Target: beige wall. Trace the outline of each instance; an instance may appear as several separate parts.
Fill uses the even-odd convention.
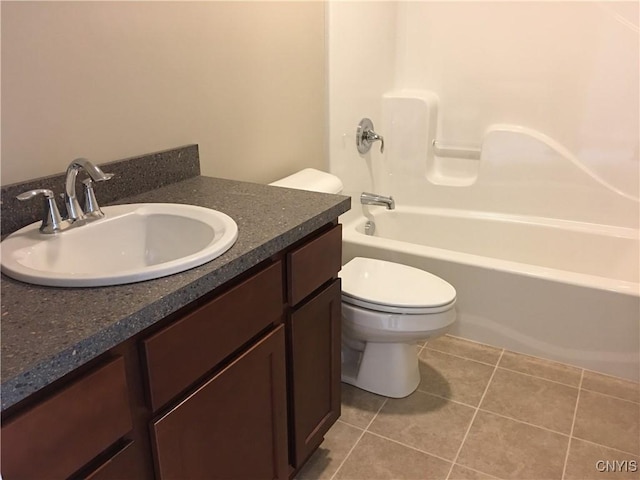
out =
[[[3,185],[62,171],[71,159],[82,156],[101,163],[191,143],[199,144],[203,174],[265,183],[303,167],[325,168],[325,118],[324,3],[315,2],[1,2],[1,8],[1,108],[1,181]]]

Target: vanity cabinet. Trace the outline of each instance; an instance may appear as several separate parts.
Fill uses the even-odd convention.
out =
[[[95,480],[158,479],[291,479],[319,444],[340,413],[340,309],[341,225],[334,223],[325,226],[224,285],[98,357],[81,369],[88,372],[82,376],[75,371],[46,388],[50,396],[28,399],[2,415],[2,474],[5,479],[84,478]]]

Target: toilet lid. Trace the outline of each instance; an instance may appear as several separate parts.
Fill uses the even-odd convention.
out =
[[[456,292],[453,286],[444,280],[423,270],[405,265],[369,258],[356,257],[343,266],[340,275],[342,281],[343,301],[377,310],[396,312],[400,310],[421,310],[414,313],[425,313],[430,309],[443,310],[437,307],[448,307],[456,300]]]

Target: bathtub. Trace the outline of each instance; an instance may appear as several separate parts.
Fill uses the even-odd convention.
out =
[[[398,206],[393,211],[381,207],[360,205],[356,197],[352,211],[341,218],[343,225],[343,259],[345,263],[355,256],[371,257],[411,265],[428,271],[448,281],[456,288],[458,320],[451,334],[519,352],[637,381],[640,376],[640,334],[639,239],[637,230],[552,219],[456,210]],[[369,236],[365,230],[367,221],[375,225],[375,232]]]

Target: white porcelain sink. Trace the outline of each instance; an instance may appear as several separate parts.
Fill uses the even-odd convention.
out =
[[[40,222],[32,224],[10,235],[0,244],[2,272],[15,279],[34,284],[63,287],[86,287],[125,284],[161,277],[183,271],[203,264],[221,255],[233,245],[237,238],[237,226],[234,220],[222,212],[197,206],[177,204],[128,204],[101,208],[106,217],[56,234],[43,234],[39,232]]]

